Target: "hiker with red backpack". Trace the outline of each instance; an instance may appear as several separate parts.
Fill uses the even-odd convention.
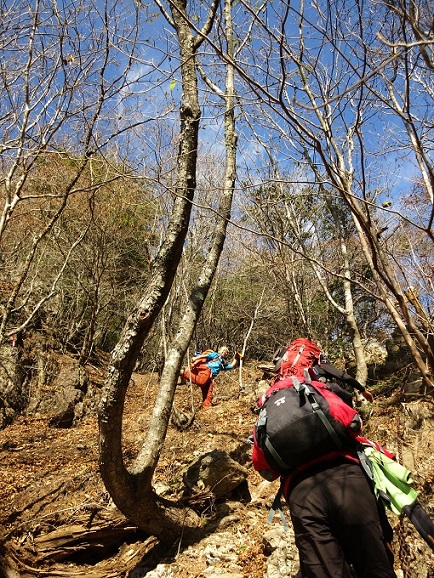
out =
[[[253,436],[253,466],[265,479],[272,480],[281,477],[280,491],[288,503],[300,558],[300,567],[303,578],[351,578],[355,575],[360,578],[396,578],[391,557],[385,543],[392,538],[383,536],[382,525],[387,528],[387,518],[380,520],[381,511],[370,484],[361,466],[357,450],[362,426],[361,416],[352,408],[351,396],[336,384],[322,381],[314,368],[320,362],[320,348],[309,340],[297,340],[290,344],[276,364],[277,374],[270,387],[258,402],[260,409]]]
[[[227,346],[222,346],[216,351],[209,349],[192,358],[190,365],[182,372],[181,377],[182,380],[190,381],[201,388],[202,396],[202,409],[210,408],[212,404],[214,385],[214,380],[221,371],[225,371],[233,369],[237,366],[241,358],[241,354],[236,352],[232,361],[228,363],[229,351]]]

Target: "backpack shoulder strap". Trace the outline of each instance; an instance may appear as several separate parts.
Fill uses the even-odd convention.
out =
[[[203,351],[200,355],[193,357],[191,361],[190,366],[194,367],[197,365],[205,363],[208,361],[208,355],[212,353],[214,353],[212,349],[208,349],[208,350]],[[216,357],[217,359],[218,355],[216,352]]]
[[[299,381],[296,377],[292,376],[293,387],[300,396],[304,396],[310,404],[313,410],[320,419],[326,429],[336,445],[337,449],[343,449],[343,444],[321,407],[315,398],[314,391],[310,388],[308,384]],[[283,471],[290,473],[290,470],[273,446],[267,436],[265,438],[264,443],[266,448]],[[264,414],[264,419],[266,419],[266,414]]]
[[[266,435],[264,439],[264,444],[267,449],[273,457],[282,470],[290,474],[290,469],[287,465],[282,459],[271,443]],[[291,378],[293,385],[293,387],[297,392],[300,396],[302,385],[296,377],[292,376]],[[258,426],[265,425],[267,418],[266,408],[265,410],[262,410],[262,415],[260,412],[260,417],[258,421]],[[280,390],[276,389],[265,399],[269,399],[273,394]],[[275,502],[278,497],[276,494]],[[273,514],[274,516],[274,509]]]
[[[214,352],[214,350],[210,349],[206,349],[208,350],[205,350],[200,354],[205,356],[207,355]]]
[[[320,419],[325,427],[337,446],[338,449],[342,449],[343,445],[342,441],[339,438],[329,420],[321,408],[321,407],[315,398],[313,390],[305,383],[300,383],[297,379],[298,385],[294,384],[294,388],[300,393],[304,393],[312,407],[312,409]]]
[[[291,473],[291,468],[289,468],[287,464],[283,461],[269,440],[267,436],[266,436],[264,440],[264,444],[267,449],[273,457],[276,462],[283,471],[287,473]]]
[[[202,364],[205,364],[207,360],[206,357],[206,356],[201,355],[196,357],[191,360],[190,365],[191,367],[195,367]]]

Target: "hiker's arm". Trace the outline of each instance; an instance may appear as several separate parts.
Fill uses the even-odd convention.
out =
[[[223,362],[223,369],[225,370],[229,370],[233,369],[238,366],[239,362],[239,358],[238,357],[234,357],[232,361],[229,363]]]
[[[352,394],[343,388],[335,382],[331,382],[327,384],[327,387],[342,399],[349,407],[353,407],[353,398]]]
[[[231,362],[227,362],[223,359],[221,360],[222,362],[222,368],[225,370],[229,370],[233,369],[239,365],[241,359],[243,359],[243,355],[236,351],[234,357]]]
[[[362,392],[361,392],[363,396],[368,402],[372,403],[374,400],[373,396],[371,392],[365,388]]]
[[[354,388],[361,392],[362,396],[369,402],[372,403],[374,398],[373,397],[372,393],[369,391],[361,384],[354,378],[348,375],[349,374],[344,374],[347,376],[343,381]]]

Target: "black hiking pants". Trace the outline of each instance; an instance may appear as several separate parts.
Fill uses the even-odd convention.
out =
[[[376,501],[370,486],[360,466],[354,463],[341,463],[324,465],[301,475],[292,483],[287,500],[290,510],[303,578],[352,578],[349,565],[352,565],[358,578],[397,578],[385,548]]]

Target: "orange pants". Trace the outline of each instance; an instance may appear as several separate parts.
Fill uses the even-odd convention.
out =
[[[191,372],[188,367],[182,374],[182,376],[186,381],[190,381],[200,387],[202,392],[202,408],[209,408],[212,404],[214,381],[211,371],[205,364],[203,364],[191,368]]]
[[[211,407],[212,403],[213,396],[214,382],[214,381],[211,377],[205,384],[201,385],[200,385],[202,393],[202,408],[207,408]]]

